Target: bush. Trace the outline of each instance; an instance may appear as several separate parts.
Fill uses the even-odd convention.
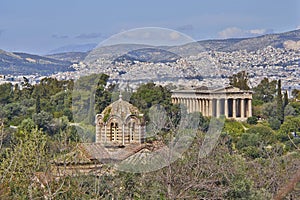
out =
[[[256,125],[258,121],[257,117],[255,116],[251,116],[253,117],[249,117],[247,120],[247,123],[251,125]]]
[[[223,130],[223,132],[225,132],[232,136],[232,137],[236,138],[242,135],[243,132],[244,134],[244,130],[245,131],[243,126],[240,122],[232,120],[226,120],[225,123]]]
[[[273,130],[278,130],[279,129],[281,125],[281,121],[278,119],[274,117],[270,117],[272,118],[269,118],[268,122],[270,126]]]

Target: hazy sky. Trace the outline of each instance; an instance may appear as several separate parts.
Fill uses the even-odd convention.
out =
[[[245,37],[274,32],[283,32],[300,28],[300,1],[294,0],[215,0],[204,1],[196,0],[110,0],[103,1],[101,0],[25,0],[0,0],[0,49],[11,51],[19,51],[32,53],[43,54],[62,46],[78,44],[98,43],[114,34],[134,28],[145,27],[160,27],[174,29],[188,35],[197,40],[213,38]]]

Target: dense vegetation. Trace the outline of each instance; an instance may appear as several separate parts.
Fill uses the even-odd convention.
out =
[[[62,199],[199,199],[269,199],[280,192],[289,192],[288,198],[295,198],[300,193],[295,187],[282,189],[297,172],[300,161],[299,149],[300,145],[300,104],[299,99],[300,91],[293,91],[294,99],[287,100],[285,92],[282,96],[280,81],[269,81],[266,77],[253,91],[253,110],[254,116],[247,119],[247,123],[227,119],[217,145],[207,157],[199,158],[199,148],[203,142],[210,118],[203,117],[200,113],[192,113],[190,118],[199,118],[200,125],[193,143],[180,159],[169,166],[155,172],[140,174],[134,174],[116,171],[112,173],[109,166],[103,166],[101,176],[88,175],[66,176],[56,179],[52,177],[37,178],[51,172],[51,161],[58,156],[70,152],[79,141],[93,141],[94,114],[100,112],[115,99],[119,97],[117,85],[107,85],[108,75],[101,74],[85,77],[75,83],[71,81],[60,81],[50,78],[44,78],[39,85],[30,85],[26,79],[21,87],[6,84],[0,85],[0,145],[1,149],[0,166],[0,199],[31,199],[35,198]],[[146,116],[147,121],[151,120],[151,107],[155,105],[162,106],[172,123],[176,125],[180,119],[180,106],[171,104],[171,94],[169,88],[149,83],[140,86],[134,93],[126,89],[122,96],[139,108]],[[250,89],[247,85],[247,76],[244,72],[232,77],[232,84],[243,89]],[[75,126],[79,120],[86,128],[85,133],[81,133]],[[160,132],[160,139],[168,134],[170,126]],[[37,180],[47,180],[44,189]]]

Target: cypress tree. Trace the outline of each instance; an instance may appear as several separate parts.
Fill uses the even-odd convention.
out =
[[[37,114],[41,112],[40,99],[40,95],[38,94],[36,98],[35,110]]]
[[[281,121],[282,124],[284,120],[284,111],[283,102],[281,88],[281,80],[278,80],[277,95],[277,119]]]
[[[288,100],[288,94],[286,90],[284,94],[284,99],[283,104],[284,108],[288,105],[289,101]]]

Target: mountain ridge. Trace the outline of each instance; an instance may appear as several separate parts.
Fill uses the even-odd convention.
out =
[[[75,71],[71,66],[73,63],[77,63],[85,60],[86,58],[91,59],[95,58],[99,55],[109,58],[110,55],[118,56],[121,56],[128,52],[138,50],[144,48],[149,48],[154,47],[150,45],[134,44],[117,44],[119,45],[105,46],[83,52],[69,52],[59,53],[42,56],[19,52],[8,52],[0,49],[0,73],[5,75],[10,74],[19,75],[33,74],[48,75],[59,72],[70,71]],[[288,41],[293,41],[300,44],[300,29],[295,30],[282,33],[278,33],[268,34],[256,37],[246,38],[213,39],[194,42],[179,46],[167,46],[155,47],[164,50],[169,51],[178,55],[181,57],[196,54],[205,51],[217,51],[230,52],[243,50],[254,51],[270,46],[277,48],[285,48],[285,43]]]

